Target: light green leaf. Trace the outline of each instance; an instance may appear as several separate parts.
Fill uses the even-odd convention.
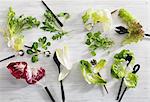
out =
[[[102,32],[107,31],[109,31],[111,27],[112,19],[111,15],[109,11],[110,10],[103,10],[105,9],[99,10],[89,9],[86,11],[85,12],[82,17],[83,22],[86,29],[89,30],[93,30],[91,29],[97,25],[97,24],[101,24],[102,25],[101,29],[102,27]]]
[[[38,61],[38,55],[33,55],[31,59],[32,62],[34,63]]]
[[[114,58],[115,60],[119,60],[121,62],[125,62],[127,57],[128,56],[132,56],[132,58],[130,64],[134,64],[135,60],[134,53],[133,52],[129,50],[124,49],[119,53],[115,54]]]
[[[8,12],[7,21],[7,28],[5,32],[4,33],[4,37],[6,40],[8,44],[8,46],[18,51],[21,50],[22,50],[24,41],[24,37],[21,33],[25,30],[30,29],[34,27],[38,27],[40,23],[37,19],[31,16],[26,17],[23,15],[22,15],[18,17],[15,14],[15,13],[11,7],[10,7]]]
[[[105,85],[107,82],[101,77],[97,74],[95,73],[94,73],[87,74],[87,77],[89,84],[100,85]]]
[[[125,85],[129,88],[135,88],[137,85],[138,80],[138,76],[136,74],[132,73],[128,73],[125,77],[124,81]]]
[[[106,63],[106,60],[105,59],[101,59],[94,68],[94,73],[99,73],[100,70],[105,67]]]
[[[114,78],[120,79],[124,77],[126,73],[126,70],[125,69],[120,62],[117,62],[117,60],[112,64],[111,69],[111,73]]]
[[[93,73],[91,69],[92,65],[87,61],[83,60],[80,61],[80,66],[82,74],[86,82],[90,83],[88,84],[102,85],[106,84],[106,81],[103,79],[97,74]]]
[[[62,12],[60,13],[56,16],[61,17],[62,17],[66,20],[70,18],[70,14],[65,12]]]

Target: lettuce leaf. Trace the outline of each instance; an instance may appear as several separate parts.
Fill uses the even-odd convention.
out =
[[[130,88],[135,88],[137,85],[138,80],[138,76],[136,74],[132,73],[128,73],[127,76],[125,76],[124,82],[127,87]]]
[[[129,33],[127,35],[124,39],[122,43],[124,45],[125,44],[129,44],[134,42],[135,43],[136,43],[142,40],[144,36],[144,31],[142,26],[136,19],[132,14],[125,9],[123,9],[123,8],[119,10],[119,12],[118,16],[126,23],[128,27],[128,31]]]
[[[132,60],[131,60],[130,64],[134,64],[135,60],[134,53],[129,50],[124,49],[119,53],[115,54],[114,57],[115,60],[119,60],[121,62],[125,62],[127,57],[130,56],[132,56]]]
[[[124,68],[123,62],[126,62],[126,58],[129,56],[132,56],[132,58],[129,64],[134,64],[135,60],[134,53],[129,50],[123,49],[121,52],[114,55],[114,62],[111,67],[111,73],[114,78],[120,79],[124,77],[125,77],[126,73],[125,66]]]
[[[106,60],[105,59],[101,59],[94,68],[94,73],[99,73],[100,70],[105,67],[106,63]]]
[[[88,30],[92,30],[94,26],[95,27],[97,24],[101,24],[102,28],[102,31],[100,32],[104,32],[110,30],[112,22],[111,12],[110,14],[109,10],[104,10],[106,9],[99,10],[89,9],[86,11],[85,12],[82,17],[83,23],[84,23],[84,27]]]
[[[93,72],[91,68],[92,66],[88,61],[82,60],[80,62],[80,66],[82,74],[86,82],[88,82],[88,84],[101,85],[107,84],[106,83],[106,82],[103,78],[102,80],[102,76],[101,78],[98,74],[94,73]]]
[[[6,32],[5,30],[3,34],[4,36],[4,37],[8,44],[8,47],[12,47],[13,49],[17,50],[17,51],[22,49],[24,41],[24,36],[20,33],[23,33],[21,32],[27,29],[30,29],[34,27],[38,27],[40,23],[37,19],[32,17],[33,16],[24,17],[24,15],[22,15],[18,17],[16,17],[16,15],[12,8],[10,7],[9,9],[7,21],[7,27]]]
[[[120,63],[120,60],[114,60],[116,61],[112,64],[111,69],[111,73],[114,78],[120,79],[124,77],[126,73],[125,67],[121,64],[123,63]]]

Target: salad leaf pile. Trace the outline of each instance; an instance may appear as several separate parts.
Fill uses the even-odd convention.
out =
[[[26,50],[27,54],[32,55],[31,61],[34,63],[38,61],[38,56],[39,54],[43,54],[47,57],[50,57],[50,53],[51,55],[50,51],[47,50],[48,48],[51,44],[50,42],[47,42],[47,38],[45,37],[41,37],[43,38],[39,38],[38,41],[39,42],[35,42],[33,43],[31,49],[30,47],[27,51]],[[44,49],[44,52],[40,52],[42,51],[38,49],[40,48]]]
[[[124,78],[125,82],[124,80],[125,85],[129,88],[133,88],[136,87],[138,78],[136,74],[131,72],[129,72],[125,69],[124,62],[126,62],[127,55],[128,56],[132,56],[132,60],[131,60],[130,64],[134,64],[135,59],[134,54],[134,53],[129,50],[125,50],[125,49],[121,51],[121,52],[114,55],[114,62],[111,67],[111,74],[114,78],[119,79]]]
[[[56,34],[52,36],[52,39],[55,40],[61,39],[64,35],[68,33],[68,32],[65,31],[58,25],[56,20],[50,11],[46,10],[45,14],[44,12],[45,21],[43,22],[43,26],[40,28],[43,29],[45,31],[47,31],[55,33]],[[58,14],[58,17],[65,17],[63,18],[67,19],[71,16],[67,13],[62,13]]]
[[[105,85],[107,83],[102,77],[97,74],[99,73],[95,73],[93,72],[91,63],[89,63],[89,62],[85,60],[81,60],[80,62],[80,66],[82,74],[85,80],[88,84],[101,85]],[[101,69],[102,66],[103,68],[102,62],[101,64],[102,61],[95,67],[96,71],[97,71]],[[97,67],[101,66],[100,67],[100,68]]]
[[[101,33],[102,32],[90,32],[88,33],[87,34],[87,39],[85,43],[86,44],[89,46],[89,49],[92,55],[95,56],[96,54],[95,50],[99,48],[103,49],[107,49],[111,47],[112,47],[112,46],[114,43],[112,40],[106,37],[103,37]]]
[[[89,9],[83,14],[82,18],[84,25],[87,30],[92,30],[92,28],[98,24],[101,24],[102,26],[102,31],[101,32],[110,30],[112,21],[111,12],[110,14],[109,10],[105,10],[101,9],[103,10],[97,10]]]
[[[144,31],[142,26],[130,12],[125,9],[124,10],[123,8],[119,10],[119,12],[118,16],[127,24],[128,28],[128,33],[126,37],[125,38],[122,43],[125,44],[129,44],[133,42],[137,43],[139,41],[143,39],[144,35]]]
[[[9,9],[7,21],[7,28],[5,32],[4,30],[4,37],[7,42],[9,47],[11,47],[16,50],[18,51],[22,49],[24,41],[24,35],[20,34],[25,30],[30,29],[34,27],[38,27],[40,25],[40,21],[39,21],[35,18],[31,16],[26,17],[23,15],[22,15],[18,17],[16,17],[16,15],[12,8],[10,7]]]

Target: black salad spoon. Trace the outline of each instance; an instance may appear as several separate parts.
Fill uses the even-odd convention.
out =
[[[49,10],[53,16],[55,18],[57,22],[60,26],[61,27],[63,27],[63,24],[62,23],[52,11],[43,0],[42,1],[43,5],[48,9],[46,10]]]
[[[134,74],[138,72],[140,68],[140,65],[138,64],[136,64],[133,69],[132,73],[134,73]],[[118,102],[122,102],[121,101],[124,95],[128,88],[126,86],[122,94],[121,95],[120,100],[119,98]]]
[[[23,56],[24,55],[24,51],[23,50],[19,50],[21,51],[18,51],[18,53],[5,58],[1,60],[0,61],[1,62],[2,62],[9,59],[13,58],[17,56]]]
[[[119,35],[120,33],[120,35],[129,33],[127,28],[126,28],[122,26],[118,26],[118,28],[117,26],[115,30]],[[145,37],[150,37],[150,34],[144,34]]]
[[[56,53],[55,51],[53,58],[53,59],[56,64],[58,68],[59,74],[60,72],[60,67],[61,63],[59,61],[57,57]],[[63,86],[62,79],[60,82],[61,88],[62,100],[62,102],[65,102],[65,94]]]
[[[92,61],[91,59],[91,64],[95,66],[97,63],[97,62],[94,58]],[[108,90],[106,86],[107,85],[103,85],[105,90],[107,93],[108,95]],[[100,73],[96,73],[100,76],[101,77]]]
[[[118,100],[121,92],[122,87],[124,80],[124,76],[121,80],[121,81],[118,93],[116,100]],[[132,56],[128,55],[126,55],[128,56],[124,59],[129,62],[127,62],[127,67],[128,67],[132,59]]]

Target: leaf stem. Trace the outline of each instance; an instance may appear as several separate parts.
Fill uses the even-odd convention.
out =
[[[56,53],[55,51],[53,58],[53,59],[56,64],[58,68],[59,74],[60,72],[60,67],[61,63],[59,61],[57,57]],[[65,102],[65,91],[64,93],[63,83],[61,79],[60,83],[61,87],[62,100],[64,102]]]

